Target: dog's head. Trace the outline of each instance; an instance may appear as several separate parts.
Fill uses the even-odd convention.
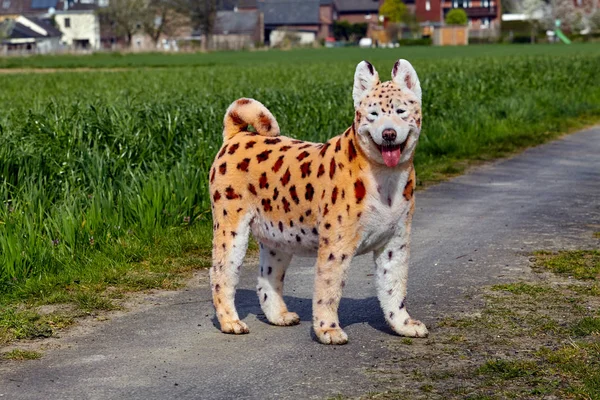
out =
[[[372,161],[392,167],[407,161],[412,157],[421,130],[421,89],[419,80],[413,67],[408,61],[401,59],[394,64],[391,81],[380,82],[378,74],[374,67],[367,61],[362,61],[357,67],[354,80],[353,97],[355,109],[355,127],[360,147],[367,156]]]

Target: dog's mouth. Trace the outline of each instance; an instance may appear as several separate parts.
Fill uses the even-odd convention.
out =
[[[408,138],[405,141],[399,144],[389,144],[385,142],[380,145],[374,142],[381,154],[385,164],[389,167],[393,167],[397,166],[400,160],[401,156],[404,151],[407,144]]]

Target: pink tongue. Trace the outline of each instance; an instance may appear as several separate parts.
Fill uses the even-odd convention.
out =
[[[382,147],[381,152],[383,159],[385,163],[388,167],[395,167],[399,162],[401,155],[401,151],[399,147],[394,148],[392,147]]]

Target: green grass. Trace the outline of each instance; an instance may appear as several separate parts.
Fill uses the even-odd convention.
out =
[[[174,288],[195,269],[208,266],[211,244],[210,202],[207,193],[208,169],[221,143],[222,114],[232,101],[243,96],[255,97],[272,109],[285,135],[320,142],[340,133],[353,122],[352,81],[356,63],[367,57],[387,80],[394,61],[401,56],[412,61],[421,79],[424,94],[422,135],[415,160],[420,185],[457,173],[470,164],[499,157],[556,138],[564,132],[600,120],[600,45],[572,46],[491,46],[374,50],[344,49],[174,55],[111,55],[11,58],[0,58],[1,67],[53,67],[128,68],[123,71],[106,71],[0,75],[0,294],[0,310],[20,303],[32,308],[45,304],[73,303],[81,313],[117,308],[126,292],[154,288]]]
[[[149,67],[153,68],[180,67],[246,66],[256,64],[292,65],[321,63],[326,64],[345,62],[356,63],[365,58],[374,62],[388,61],[392,53],[394,57],[416,60],[460,59],[478,57],[503,57],[549,55],[558,55],[563,56],[591,54],[599,55],[600,47],[587,44],[574,44],[570,46],[542,45],[532,46],[514,46],[500,45],[445,47],[411,47],[392,50],[351,48],[335,49],[302,49],[290,51],[273,50],[269,51],[223,52],[209,53],[184,53],[180,54],[146,53],[129,54],[113,53],[98,53],[90,55],[31,56],[27,57],[0,57],[0,68],[58,68],[62,69],[79,68],[130,68]]]
[[[536,258],[536,266],[539,268],[545,268],[555,273],[572,276],[577,279],[597,279],[600,275],[600,251],[596,250],[578,250],[576,251],[561,251],[556,253],[550,252],[538,252],[535,254]]]
[[[2,355],[4,359],[21,361],[24,360],[32,360],[41,358],[42,354],[38,352],[25,350],[15,349]]]

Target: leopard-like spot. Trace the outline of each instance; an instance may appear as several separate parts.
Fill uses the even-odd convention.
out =
[[[227,166],[226,162],[225,162],[220,165],[219,166],[219,171],[221,175],[227,174],[226,173]]]
[[[337,200],[338,194],[338,188],[336,185],[333,189],[331,198],[332,204],[335,204]]]
[[[335,151],[336,153],[340,151],[341,149],[341,138],[337,140],[335,147]]]
[[[349,142],[348,157],[350,162],[357,157],[357,151],[354,144],[352,139],[350,139]]]
[[[298,161],[301,161],[305,158],[310,155],[310,153],[306,151],[304,151],[301,153],[296,157]]]
[[[256,156],[259,163],[266,161],[269,157],[269,154],[273,151],[271,150],[266,150],[260,153]]]
[[[254,195],[257,195],[257,193],[256,189],[254,185],[250,183],[248,186],[248,190]]]
[[[282,146],[279,150],[282,152],[287,152],[290,148],[291,150],[292,146],[286,145],[287,146]]]
[[[244,158],[242,161],[237,164],[237,169],[238,169],[244,172],[248,172],[248,170],[249,164],[251,160],[248,158]]]
[[[287,213],[291,211],[290,204],[288,200],[284,197],[283,196],[282,201],[285,213]]]
[[[285,173],[284,174],[281,178],[280,180],[283,186],[285,187],[289,182],[291,177],[291,172],[290,174],[289,168],[287,168]]]
[[[213,197],[213,201],[216,202],[221,198],[221,195],[219,191],[218,190],[214,192]]]
[[[246,143],[245,148],[245,149],[249,149],[253,148],[256,143],[256,141],[250,141]]]
[[[269,185],[266,173],[267,172],[263,172],[260,177],[259,180],[259,188],[262,189],[268,189],[269,187]]]
[[[292,200],[297,204],[299,204],[300,200],[297,193],[296,186],[294,185],[292,185],[289,190]]]
[[[306,185],[305,198],[308,201],[312,201],[314,194],[314,189],[312,184],[309,183]],[[303,218],[302,216],[301,218]]]
[[[271,145],[276,144],[282,141],[281,140],[280,138],[269,138],[264,140],[264,144]]]
[[[330,143],[325,143],[323,147],[321,149],[319,153],[319,156],[322,157],[324,156],[328,149],[330,145]]]
[[[361,179],[358,179],[354,184],[355,195],[357,204],[361,203],[364,198],[366,194],[366,189],[364,184]]]
[[[279,193],[278,189],[276,188],[274,188],[273,197],[273,201],[277,200]]]
[[[262,203],[264,211],[267,212],[268,212],[272,211],[271,200],[269,199],[262,199],[261,203]]]
[[[272,168],[272,171],[276,173],[279,171],[282,166],[283,165],[285,156],[283,155],[281,155],[275,163]]]
[[[334,174],[335,176],[336,166],[336,162],[334,158],[332,158],[330,162],[329,176],[331,180],[332,179],[333,179]]]
[[[301,170],[302,178],[306,178],[306,177],[310,176],[311,172],[310,165],[311,167],[311,162],[306,162],[302,164],[300,170]]]
[[[320,164],[319,168],[318,169],[317,178],[318,178],[324,174],[325,173],[325,169],[323,164]]]
[[[238,143],[234,143],[236,144],[233,144],[229,147],[228,154],[233,155],[239,147],[241,145]]]
[[[237,194],[231,185],[226,188],[226,198],[230,200],[238,199],[241,198],[241,195]]]

